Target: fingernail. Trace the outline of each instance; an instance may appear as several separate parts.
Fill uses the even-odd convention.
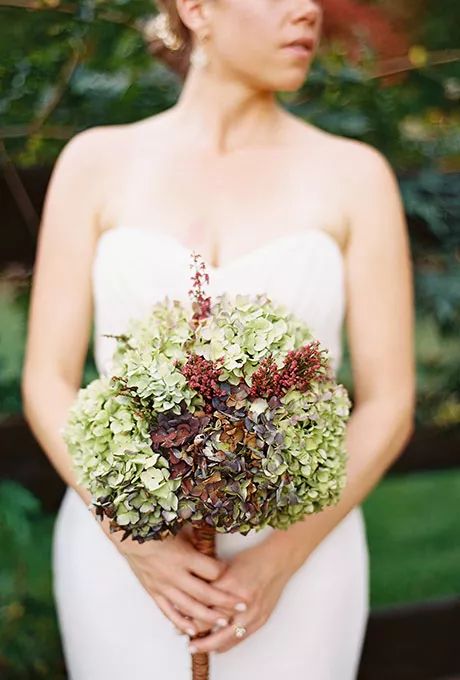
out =
[[[219,618],[217,621],[217,625],[221,627],[224,627],[228,625],[228,619],[224,618]]]
[[[189,645],[189,650],[191,654],[194,654],[198,651],[196,646],[192,644],[193,645]]]
[[[235,604],[234,609],[239,612],[243,612],[247,610],[247,606],[246,603],[242,602],[238,602],[240,603]]]
[[[186,629],[187,634],[191,637],[194,637],[196,634],[196,632],[194,628],[190,627]]]

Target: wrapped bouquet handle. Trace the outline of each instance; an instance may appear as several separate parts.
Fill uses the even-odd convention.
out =
[[[112,343],[115,338],[111,373],[97,378],[79,391],[62,432],[74,464],[77,481],[90,491],[97,517],[110,517],[110,531],[124,531],[123,540],[160,540],[178,533],[187,521],[192,524],[194,545],[203,553],[215,557],[215,534],[238,532],[244,535],[268,526],[284,530],[307,515],[337,503],[346,484],[347,453],[344,439],[351,403],[345,387],[336,382],[326,349],[314,336],[306,323],[261,292],[256,295],[237,294],[233,299],[224,293],[213,301],[203,293],[202,282],[210,280],[201,261],[193,277],[191,305],[167,298],[155,304],[146,318],[132,318],[119,335],[104,334]],[[209,654],[199,653],[192,655],[193,680],[206,680],[209,676]]]
[[[192,533],[192,542],[195,548],[203,554],[210,557],[216,557],[215,544],[215,529],[205,522],[202,522],[193,526]],[[205,652],[200,652],[191,655],[192,680],[209,680],[209,654]],[[197,633],[196,638],[205,637],[207,633]]]

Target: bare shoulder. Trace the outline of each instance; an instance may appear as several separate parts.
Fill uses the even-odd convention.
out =
[[[377,148],[365,142],[327,133],[330,146],[331,155],[341,176],[346,182],[350,189],[359,187],[371,190],[372,195],[376,192],[385,194],[386,192],[394,193],[398,186],[396,174],[387,157]]]
[[[69,216],[79,216],[79,230],[84,230],[82,225],[86,225],[94,232],[97,218],[97,212],[100,199],[100,178],[104,176],[104,167],[106,163],[104,149],[109,148],[108,138],[112,134],[102,126],[86,129],[77,133],[64,145],[55,161],[45,197],[41,228],[42,237],[52,231],[58,231],[73,232],[75,228]],[[58,222],[67,226],[57,229]],[[62,221],[63,214],[67,216],[66,221]],[[83,220],[83,207],[85,220]]]
[[[104,168],[108,166],[106,155],[113,146],[114,131],[110,130],[103,126],[96,126],[76,133],[73,137],[69,139],[60,152],[55,161],[47,193],[48,201],[53,197],[64,197],[69,200],[77,200],[78,196],[84,195],[87,201],[95,199],[98,182],[93,181],[104,176]]]
[[[76,133],[65,145],[57,158],[56,165],[83,176],[89,170],[95,171],[104,169],[104,163],[110,168],[110,162],[115,154],[121,150],[118,144],[122,143],[129,135],[128,126],[118,125],[102,125],[91,127]]]
[[[61,167],[65,166],[70,171],[88,178],[87,171],[100,172],[105,176],[114,169],[114,161],[119,161],[126,156],[133,147],[133,141],[142,133],[142,129],[148,127],[153,132],[163,118],[162,112],[146,119],[130,123],[111,125],[99,125],[90,127],[77,133],[68,141],[59,154],[56,165]],[[101,175],[97,175],[99,180]]]
[[[391,184],[396,180],[395,173],[389,161],[381,151],[368,143],[329,132],[313,126],[309,126],[309,133],[316,142],[318,148],[325,157],[333,161],[334,171],[339,173],[341,177],[347,176],[350,182],[368,182],[385,180]]]
[[[338,171],[343,188],[342,195],[344,200],[348,237],[347,250],[350,262],[361,268],[363,257],[374,262],[374,256],[382,262],[387,262],[389,271],[392,264],[401,263],[402,268],[409,269],[410,248],[408,228],[404,206],[395,169],[381,151],[369,144],[356,140],[330,135],[329,140],[331,152],[335,167],[334,173]]]
[[[135,151],[140,129],[145,121],[116,125],[100,125],[91,127],[76,133],[63,147],[55,162],[47,193],[47,202],[66,204],[69,210],[73,210],[83,195],[87,208],[87,215],[96,232],[100,230],[100,216],[118,184],[119,176],[130,157]],[[156,116],[149,118],[150,129],[154,127],[153,120]]]
[[[103,199],[107,177],[106,169],[110,167],[110,159],[108,155],[114,156],[115,137],[121,135],[115,127],[96,126],[76,133],[63,147],[55,162],[46,193],[41,222],[41,240],[45,240],[50,234],[52,242],[57,242],[61,235],[74,238],[78,233],[91,241],[97,230],[98,211]]]
[[[291,127],[296,150],[300,152],[306,175],[319,187],[319,191],[327,197],[327,210],[334,218],[334,231],[345,253],[354,235],[360,235],[360,240],[375,236],[382,239],[386,229],[381,227],[384,220],[391,221],[391,228],[401,230],[404,223],[402,205],[396,173],[382,152],[370,144],[324,130],[307,121],[296,118]]]
[[[349,237],[360,232],[367,232],[368,237],[372,237],[371,229],[381,231],[383,222],[392,222],[388,228],[401,231],[405,228],[403,204],[396,173],[387,157],[377,148],[367,143],[316,129],[317,139],[331,172],[331,180],[341,187],[340,193],[344,206],[344,212],[347,216]],[[377,238],[380,234],[374,234]]]
[[[395,171],[386,156],[378,148],[359,140],[337,137],[336,142],[336,156],[343,171],[348,170],[350,185],[365,187],[382,192],[394,192],[397,188],[398,183]],[[350,174],[350,168],[354,170]]]

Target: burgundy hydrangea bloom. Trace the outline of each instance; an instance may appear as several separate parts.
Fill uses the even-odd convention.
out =
[[[150,430],[150,437],[153,451],[160,451],[162,447],[170,448],[182,446],[193,439],[200,432],[201,428],[209,422],[209,418],[204,416],[202,417],[194,415],[187,411],[180,414],[173,414],[159,413],[155,427]]]

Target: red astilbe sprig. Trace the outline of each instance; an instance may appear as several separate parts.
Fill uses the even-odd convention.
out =
[[[191,321],[193,327],[197,326],[201,320],[209,316],[211,309],[211,298],[204,295],[203,288],[203,279],[207,285],[209,282],[209,276],[206,270],[206,265],[200,254],[192,252],[193,263],[189,266],[191,268],[195,267],[195,272],[192,276],[192,287],[188,292],[191,297],[193,313]]]
[[[259,397],[269,399],[273,396],[281,397],[291,389],[296,389],[303,392],[309,389],[312,382],[324,380],[330,377],[327,359],[327,350],[320,349],[318,339],[304,346],[288,352],[283,365],[280,370],[272,356],[265,357],[252,375],[252,383],[249,393],[251,399]]]
[[[328,370],[327,353],[327,349],[320,349],[320,344],[318,339],[308,344],[297,349],[288,352],[283,366],[281,370],[280,384],[284,394],[290,389],[296,389],[303,392],[308,390],[313,381],[322,381],[330,377]]]
[[[268,399],[273,396],[280,396],[282,393],[280,381],[281,375],[277,365],[273,357],[269,355],[262,360],[256,370],[252,375],[252,382],[251,387],[248,393],[249,398],[254,399],[260,397]]]
[[[211,402],[214,396],[225,396],[226,393],[219,383],[220,365],[224,359],[220,358],[214,362],[196,354],[191,354],[188,358],[186,363],[182,366],[181,371],[186,378],[190,387],[200,393],[203,397],[205,401],[204,409],[207,414],[213,410]]]

